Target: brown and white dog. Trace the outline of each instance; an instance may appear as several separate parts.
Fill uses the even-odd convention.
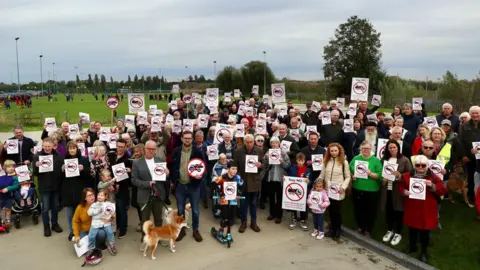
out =
[[[186,222],[183,216],[177,216],[172,220],[172,224],[167,224],[160,227],[154,227],[153,222],[149,220],[143,223],[143,231],[145,234],[143,241],[144,245],[143,250],[143,254],[145,258],[147,255],[147,249],[150,248],[150,255],[152,260],[155,260],[154,253],[158,245],[158,242],[162,240],[169,241],[170,245],[170,249],[173,254],[175,251],[175,241],[181,229],[186,226]]]
[[[171,208],[165,208],[163,212],[163,219],[166,225],[167,224],[172,224],[174,218],[178,216],[178,210],[175,210]],[[190,214],[192,210],[190,202],[185,205],[185,209],[184,213],[185,217],[185,222],[188,223],[188,221]],[[187,223],[186,229],[187,228],[190,228]]]
[[[449,200],[451,203],[455,203],[455,201],[453,201],[453,193],[459,193],[463,194],[463,196],[464,202],[469,206],[467,207],[473,208],[474,206],[469,202],[467,194],[467,186],[468,184],[467,177],[464,172],[463,165],[460,161],[455,164],[454,170],[450,175],[446,185],[447,191],[448,189]]]

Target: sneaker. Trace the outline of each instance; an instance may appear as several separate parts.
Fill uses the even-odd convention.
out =
[[[119,239],[123,239],[126,235],[126,230],[120,230],[118,237]]]
[[[319,233],[319,231],[315,229],[314,230],[311,234],[312,237],[316,237]]]
[[[387,232],[383,238],[383,242],[388,242],[392,239],[393,235],[394,235],[392,231],[387,231]]]
[[[56,232],[59,233],[63,232],[63,229],[57,224],[52,224],[51,229]]]
[[[289,226],[289,229],[293,230],[294,229],[295,229],[297,225],[297,221],[296,220],[292,220],[292,222]]]
[[[301,228],[303,231],[307,231],[308,229],[307,223],[305,221],[301,221],[300,224]]]
[[[324,238],[324,233],[323,232],[319,232],[317,236],[316,235],[316,240],[320,240]]]
[[[117,253],[117,251],[114,245],[115,244],[109,244],[107,248],[111,255],[115,256]]]
[[[392,246],[394,246],[398,245],[401,240],[402,240],[402,236],[399,234],[395,234],[393,237],[393,238],[391,242]]]
[[[68,241],[73,241],[74,236],[72,232],[70,232],[68,236]]]

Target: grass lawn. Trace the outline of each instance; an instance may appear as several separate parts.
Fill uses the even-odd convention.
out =
[[[454,198],[458,203],[452,204],[447,201],[443,201],[441,206],[440,219],[443,229],[433,231],[429,251],[429,263],[435,267],[443,270],[452,269],[461,269],[465,270],[476,269],[480,269],[480,247],[479,243],[480,237],[480,222],[475,220],[476,212],[474,208],[469,208],[463,203],[460,195],[455,193]],[[350,228],[355,229],[356,225],[353,214],[353,204],[351,199],[347,198],[342,207],[343,217],[343,224]],[[385,215],[379,211],[377,217],[372,238],[381,243],[383,237],[386,232],[386,226]],[[408,245],[408,228],[403,227],[403,238],[400,244],[393,248],[402,252]],[[420,254],[421,253],[411,255],[418,260]],[[418,247],[420,251],[420,245]]]

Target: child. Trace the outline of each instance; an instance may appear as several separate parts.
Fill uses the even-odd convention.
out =
[[[96,245],[96,237],[99,230],[103,228],[105,230],[109,244],[107,248],[112,255],[116,255],[117,251],[114,245],[114,234],[112,228],[112,221],[115,215],[115,204],[109,201],[109,191],[103,189],[98,192],[97,198],[97,202],[93,203],[88,210],[87,214],[92,217],[91,227],[88,236],[89,242],[89,246],[90,252],[85,256],[89,256],[94,249]]]
[[[35,188],[31,187],[32,181],[25,181],[20,183],[20,189],[16,191],[14,195],[17,202],[19,202],[20,206],[23,207],[25,206],[25,199],[28,207],[31,207],[35,192]]]
[[[118,192],[119,187],[116,183],[116,178],[112,178],[111,176],[111,172],[109,170],[105,169],[99,172],[100,180],[97,187],[99,191],[101,189],[106,189],[109,193],[109,201],[113,203],[115,203],[115,193]],[[116,223],[112,223],[112,228],[113,232],[116,232],[117,225]]]
[[[0,177],[0,216],[2,215],[1,210],[5,207],[6,224],[9,228],[11,225],[11,210],[13,202],[13,192],[17,190],[19,187],[18,179],[15,175],[15,162],[11,160],[7,160],[4,162],[3,169],[6,174]]]
[[[324,182],[320,180],[316,180],[313,185],[312,191],[310,193],[307,199],[307,204],[312,212],[314,223],[314,230],[311,236],[316,238],[317,240],[321,240],[324,236],[324,213],[326,209],[330,204],[329,198],[327,193],[324,188]]]
[[[243,180],[241,178],[237,173],[238,168],[231,160],[227,165],[228,171],[224,174],[216,179],[212,180],[212,188],[217,190],[219,194],[222,220],[220,224],[220,228],[217,234],[224,236],[223,232],[225,227],[227,227],[227,233],[230,233],[230,228],[233,224],[235,216],[237,205],[232,205],[230,201],[225,200],[225,197],[223,185],[226,182],[237,182],[237,200],[240,195],[240,188],[243,184]]]
[[[296,156],[296,165],[290,167],[288,176],[295,177],[305,178],[305,181],[308,183],[310,182],[309,178],[311,174],[305,163],[306,155],[300,152]],[[290,211],[292,214],[292,223],[288,226],[291,230],[295,229],[299,220],[302,230],[307,231],[308,227],[306,221],[308,217],[308,211],[300,211],[300,218],[298,218],[297,211]],[[307,191],[310,185],[308,184]]]

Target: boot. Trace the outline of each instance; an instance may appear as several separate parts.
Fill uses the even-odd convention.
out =
[[[252,221],[250,227],[253,231],[258,232],[260,232],[261,229],[259,228],[256,222],[257,221]]]
[[[331,237],[333,238],[335,234],[334,232],[330,227],[329,230],[323,235],[326,237]]]
[[[240,226],[239,229],[239,233],[244,233],[246,229],[247,225],[246,221],[242,221]]]
[[[50,225],[44,225],[44,236],[46,237],[50,237],[52,233],[51,232]]]
[[[167,205],[171,205],[171,202],[168,196],[167,197],[165,200],[165,204]]]
[[[334,234],[333,239],[336,240],[340,239],[341,234],[341,230],[340,228],[336,230],[335,230]]]
[[[178,242],[182,240],[185,236],[186,235],[185,228],[182,228],[176,240],[176,242]]]
[[[56,224],[52,224],[52,225],[51,229],[56,232],[59,233],[63,232],[63,230],[58,224],[57,222]]]

